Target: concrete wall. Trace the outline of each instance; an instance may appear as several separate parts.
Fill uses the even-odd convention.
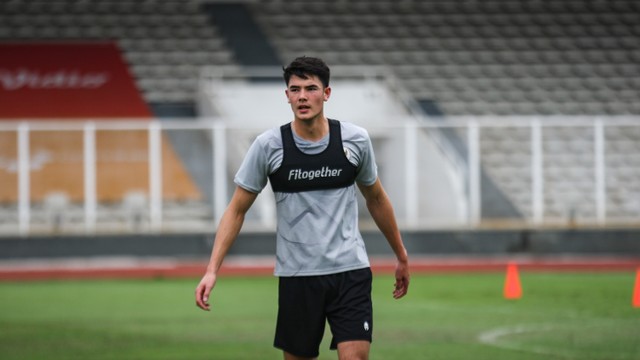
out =
[[[482,256],[515,254],[539,256],[552,255],[577,255],[640,256],[640,229],[580,229],[578,230],[526,230],[436,231],[408,232],[403,233],[405,243],[411,256],[463,255]],[[95,236],[8,238],[0,238],[0,260],[80,258],[117,256],[145,257],[209,258],[214,236],[210,234],[186,234],[180,235]],[[230,255],[275,255],[275,235],[271,233],[242,233],[230,251]],[[368,252],[372,256],[391,256],[392,252],[383,236],[378,232],[363,232]]]

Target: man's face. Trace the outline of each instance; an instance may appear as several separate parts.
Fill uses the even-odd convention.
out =
[[[317,76],[311,75],[304,79],[292,74],[287,88],[285,92],[294,114],[296,120],[310,121],[318,118],[324,116],[323,111],[324,102],[328,100],[331,92],[330,87],[324,88],[322,82]]]

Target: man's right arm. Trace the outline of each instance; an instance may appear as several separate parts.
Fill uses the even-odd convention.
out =
[[[211,308],[208,302],[210,294],[216,282],[217,277],[217,273],[221,266],[225,256],[235,240],[244,222],[245,215],[255,200],[258,194],[244,189],[238,185],[231,200],[220,221],[216,234],[210,260],[205,273],[195,291],[196,305],[202,309],[207,311]]]

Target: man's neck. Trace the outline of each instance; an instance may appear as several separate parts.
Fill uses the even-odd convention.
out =
[[[327,135],[329,131],[329,127],[328,120],[324,116],[311,120],[301,120],[295,119],[292,123],[292,128],[296,135],[306,140],[314,142],[319,141]]]

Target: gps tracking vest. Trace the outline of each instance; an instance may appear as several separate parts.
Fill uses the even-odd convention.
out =
[[[270,183],[274,192],[294,193],[298,192],[339,188],[351,186],[355,182],[356,174],[356,168],[347,158],[343,150],[340,122],[328,118],[329,124],[329,143],[326,149],[317,154],[306,154],[299,150],[295,144],[290,123],[280,127],[283,144],[283,159],[280,168],[269,176]]]

